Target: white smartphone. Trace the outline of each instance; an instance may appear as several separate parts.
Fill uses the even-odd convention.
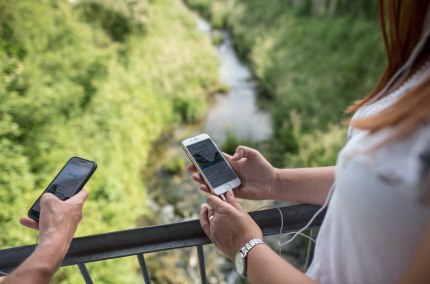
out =
[[[216,145],[207,133],[203,133],[182,141],[182,147],[201,175],[210,189],[214,194],[219,196],[231,189],[237,188],[241,185],[241,181]]]

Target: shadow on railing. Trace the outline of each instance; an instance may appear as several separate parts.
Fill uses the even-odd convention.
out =
[[[146,284],[150,283],[150,278],[145,261],[144,254],[159,251],[176,249],[195,246],[198,254],[201,283],[207,283],[203,249],[203,245],[211,243],[202,230],[198,220],[192,220],[183,222],[164,225],[159,225],[75,238],[61,266],[78,265],[86,283],[93,283],[85,263],[136,255]],[[280,233],[281,222],[280,213],[282,212],[284,223],[283,232],[286,232],[299,229],[306,225],[310,219],[320,207],[312,205],[297,205],[291,206],[250,212],[251,216],[261,228],[264,236],[273,235]],[[0,271],[10,272],[27,258],[35,250],[35,244],[0,250]],[[325,215],[320,214],[309,227],[313,228],[319,227]],[[309,244],[307,264],[311,262],[313,254],[313,245]]]

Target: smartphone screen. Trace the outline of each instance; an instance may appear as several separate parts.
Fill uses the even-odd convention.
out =
[[[66,164],[63,168],[45,190],[44,193],[48,192],[56,195],[59,199],[64,200],[68,199],[80,191],[96,169],[96,164],[91,161],[76,157],[72,157]],[[38,221],[40,213],[40,196],[31,208],[28,213],[29,217]]]
[[[222,185],[238,178],[237,176],[228,164],[222,155],[218,150],[214,144],[210,139],[206,139],[193,144],[186,146],[189,152],[192,156],[194,160],[198,165],[212,188],[216,188]]]

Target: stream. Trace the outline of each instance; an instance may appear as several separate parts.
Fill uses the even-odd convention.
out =
[[[215,104],[209,108],[204,127],[204,131],[210,134],[215,141],[221,145],[225,142],[227,133],[232,132],[238,139],[246,139],[253,142],[260,142],[269,139],[272,134],[272,126],[269,114],[263,111],[257,106],[256,91],[256,85],[247,66],[240,61],[234,49],[230,34],[226,31],[222,31],[222,43],[217,49],[218,56],[220,64],[219,69],[219,82],[229,87],[229,92],[224,95],[218,95]],[[211,36],[211,29],[209,24],[205,21],[199,19],[198,26],[199,31]]]
[[[227,31],[221,31],[223,41],[219,46],[215,46],[219,61],[219,82],[228,87],[228,93],[215,95],[214,101],[210,103],[205,120],[197,125],[187,125],[179,127],[164,136],[155,148],[149,160],[149,169],[145,174],[145,183],[148,194],[148,207],[152,214],[148,217],[144,217],[138,222],[138,226],[173,223],[191,219],[197,219],[200,211],[200,204],[206,201],[206,194],[200,192],[197,185],[191,181],[189,173],[182,169],[190,162],[180,146],[180,140],[204,132],[208,133],[218,145],[223,145],[227,138],[232,132],[237,139],[257,143],[269,140],[272,134],[270,115],[259,108],[257,103],[256,84],[248,67],[240,61],[233,47],[232,39]],[[169,267],[170,274],[174,274],[175,283],[185,283],[196,282],[199,277],[197,255],[194,249],[182,249],[173,251],[155,253],[153,258],[147,259],[155,266],[161,268]],[[212,246],[205,246],[205,258],[208,283],[241,283],[240,277],[235,271],[232,263],[228,261]],[[212,38],[212,31],[209,23],[200,18],[197,22],[197,30]],[[162,271],[165,269],[159,269],[156,278],[162,280],[169,276]],[[174,268],[170,267],[174,263]]]
[[[159,206],[163,206],[163,214],[160,221],[164,223],[179,221],[185,218],[193,218],[197,217],[194,213],[199,211],[190,207],[190,203],[198,206],[205,201],[206,196],[199,192],[196,184],[191,181],[190,174],[182,169],[190,162],[180,146],[180,141],[197,134],[205,132],[209,134],[215,142],[222,147],[229,133],[233,133],[237,139],[249,141],[255,143],[267,141],[271,138],[272,130],[270,115],[259,108],[257,102],[256,85],[249,70],[239,59],[234,49],[230,35],[227,31],[222,31],[223,39],[221,46],[216,47],[219,60],[219,81],[228,87],[229,91],[225,94],[216,94],[213,102],[209,105],[207,115],[204,121],[195,125],[185,125],[177,128],[163,137],[150,158],[150,173],[145,176],[145,183],[152,201],[150,205],[159,211]],[[197,29],[211,38],[211,27],[206,21],[199,19],[197,23]],[[182,170],[170,169],[172,164]],[[184,193],[188,195],[187,199],[182,198]]]

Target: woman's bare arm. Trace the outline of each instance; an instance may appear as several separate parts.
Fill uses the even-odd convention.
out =
[[[334,181],[335,171],[335,166],[329,167],[304,168],[290,169],[275,169],[276,173],[275,172],[274,195],[274,199],[278,200],[291,201],[303,203],[322,205],[323,204]]]
[[[416,251],[414,256],[405,270],[398,284],[415,283],[430,283],[430,271],[429,267],[430,259],[430,221],[423,236],[421,241],[417,247]]]
[[[287,283],[302,284],[313,284],[318,283],[308,277],[302,272],[297,269],[274,252],[272,249],[265,245],[256,245],[249,253],[247,257],[247,276],[252,282],[257,284],[262,283],[267,284],[278,283],[289,284]]]

